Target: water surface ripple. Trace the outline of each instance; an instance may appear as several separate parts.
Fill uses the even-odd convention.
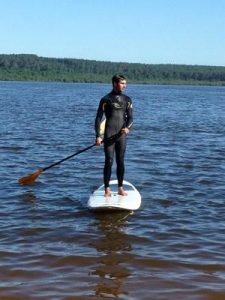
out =
[[[15,82],[0,82],[1,117],[0,122],[0,180],[1,184],[0,205],[0,299],[130,299],[151,299],[220,300],[225,299],[225,219],[225,138],[225,87],[164,86],[128,85],[127,92],[134,101],[134,128],[129,136],[126,160],[126,179],[132,182],[141,191],[143,202],[140,210],[134,213],[94,214],[87,209],[88,195],[102,183],[102,169],[104,158],[101,146],[97,147],[43,173],[33,186],[19,186],[16,180],[94,143],[93,124],[99,99],[110,90],[110,84],[78,84]]]

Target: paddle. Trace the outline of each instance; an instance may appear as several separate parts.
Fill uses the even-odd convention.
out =
[[[39,175],[45,171],[67,160],[73,157],[90,149],[96,145],[96,143],[89,146],[67,157],[63,158],[63,159],[52,164],[48,166],[38,170],[32,174],[30,174],[19,179],[18,182],[23,185],[28,185],[34,183],[34,182]]]
[[[96,143],[95,143],[91,145],[83,149],[82,149],[75,153],[67,157],[63,158],[63,159],[52,164],[48,166],[38,170],[37,171],[33,173],[23,177],[18,180],[18,182],[22,185],[26,185],[33,184],[34,182],[40,174],[49,169],[71,158],[90,149],[96,145]],[[100,143],[102,143],[110,141],[114,141],[123,134],[122,129],[120,132],[108,138],[107,138]],[[104,124],[101,129],[104,134]]]

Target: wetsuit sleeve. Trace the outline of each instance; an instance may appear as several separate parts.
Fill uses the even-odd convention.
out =
[[[126,126],[129,130],[130,129],[133,123],[133,112],[132,105],[132,101],[129,97],[127,102],[126,117]]]
[[[105,106],[104,102],[105,103],[104,99],[100,99],[102,100],[100,101],[96,116],[95,123],[95,128],[96,138],[101,136],[100,131],[100,126],[101,122],[104,112],[104,104]]]

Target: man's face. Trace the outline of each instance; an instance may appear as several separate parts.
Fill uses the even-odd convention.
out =
[[[126,87],[126,80],[121,80],[117,83],[114,83],[114,89],[118,92],[123,92]]]

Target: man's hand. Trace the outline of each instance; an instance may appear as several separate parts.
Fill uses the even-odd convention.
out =
[[[121,130],[122,135],[123,133],[128,134],[129,133],[129,129],[126,127]]]
[[[101,137],[97,137],[96,140],[96,145],[99,145],[97,146],[101,145],[101,144],[103,140]]]

